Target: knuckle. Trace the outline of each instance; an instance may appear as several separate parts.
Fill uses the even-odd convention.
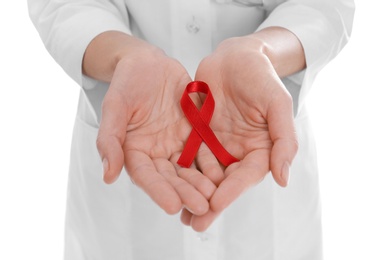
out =
[[[298,151],[299,149],[299,147],[300,145],[298,140],[296,139],[298,138],[294,138],[292,141],[292,148],[295,155]]]
[[[98,150],[101,151],[103,150],[104,146],[104,138],[99,134],[96,139],[95,143]]]
[[[291,94],[286,90],[281,93],[283,93],[280,98],[281,98],[282,101],[288,105],[292,107],[293,105],[293,98]]]

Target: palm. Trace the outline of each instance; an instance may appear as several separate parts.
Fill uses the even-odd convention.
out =
[[[123,147],[126,157],[131,157],[129,154],[136,152],[144,154],[153,159],[163,158],[169,160],[177,157],[177,155],[183,147],[183,144],[191,129],[183,114],[180,110],[180,106],[177,97],[167,95],[166,97],[162,97],[164,91],[155,92],[154,102],[150,102],[151,107],[146,106],[149,103],[143,103],[142,107],[136,108],[132,107],[128,109],[133,115],[128,123],[125,141]],[[179,86],[184,83],[176,83],[171,85],[180,90]],[[170,86],[162,86],[162,88],[170,88]],[[138,112],[133,112],[135,110]]]
[[[233,191],[241,192],[250,186],[254,185],[263,179],[270,169],[269,162],[273,142],[270,136],[265,107],[269,101],[263,98],[265,86],[261,86],[255,77],[249,77],[239,70],[234,73],[235,77],[233,82],[231,70],[221,69],[212,61],[208,64],[206,59],[197,74],[197,79],[200,79],[208,83],[214,96],[216,105],[214,115],[210,125],[225,148],[234,156],[241,160],[239,163],[228,166],[224,171],[224,180],[221,184],[220,189],[228,183],[230,196],[239,196]],[[229,187],[238,185],[242,187],[239,189],[232,189]],[[212,70],[226,71],[226,75]],[[257,86],[257,89],[253,88],[248,91],[248,86]],[[230,203],[228,198],[225,203]],[[239,65],[238,68],[244,68]],[[216,78],[214,75],[220,75]]]
[[[297,150],[292,114],[292,103],[291,98],[278,77],[270,62],[254,52],[249,52],[240,48],[233,49],[226,45],[202,61],[196,75],[196,79],[207,82],[214,96],[216,105],[214,115],[210,125],[225,148],[234,156],[242,160],[219,171],[220,177],[215,177],[216,168],[215,163],[202,164],[201,161],[211,161],[215,158],[208,149],[203,148],[202,158],[198,158],[200,169],[207,177],[213,172],[210,179],[217,180],[218,188],[210,201],[211,210],[203,216],[195,216],[186,211],[182,212],[182,221],[186,224],[191,224],[193,228],[200,231],[206,229],[220,212],[250,187],[260,182],[271,169],[275,180],[282,186],[286,186],[287,182],[282,173],[286,171],[286,166],[290,164]]]
[[[216,103],[221,105],[216,107],[215,120],[213,120],[211,126],[215,131],[220,140],[226,149],[234,156],[241,160],[238,164],[234,164],[227,167],[224,171],[225,180],[221,183],[219,191],[213,199],[212,205],[219,204],[218,208],[225,208],[229,204],[245,190],[261,181],[270,170],[269,164],[272,144],[267,121],[261,112],[258,106],[250,105],[254,103],[252,99],[254,95],[249,96],[247,100],[236,101],[234,96],[228,96],[221,92],[222,88],[218,86],[215,92]],[[226,194],[230,194],[231,198],[227,197]],[[218,194],[223,194],[219,199]]]
[[[132,181],[141,188],[162,208],[167,212],[171,214],[177,213],[183,206],[199,214],[204,214],[209,208],[207,198],[213,193],[208,188],[198,189],[183,179],[178,177],[179,169],[175,163],[191,130],[190,126],[180,109],[179,101],[183,90],[190,79],[185,70],[177,62],[165,57],[155,58],[143,66],[139,64],[132,66],[128,64],[122,64],[117,67],[113,80],[103,102],[102,119],[98,140],[99,151],[108,151],[107,154],[111,156],[110,163],[110,174],[105,175],[106,182],[112,182],[116,178],[120,168],[124,165]],[[208,187],[214,188],[212,182]],[[194,168],[189,170],[197,172]]]
[[[134,128],[133,127],[131,122],[129,123],[123,148],[125,153],[138,152],[147,155],[152,159],[162,158],[170,160],[178,154],[183,147],[184,137],[189,133],[190,129],[188,124],[183,116],[178,114],[177,107],[170,107],[172,108],[162,109],[159,111],[153,111],[154,115],[149,115],[149,118],[141,125]]]

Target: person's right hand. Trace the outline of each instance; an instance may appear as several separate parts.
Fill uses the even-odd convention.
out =
[[[108,90],[102,105],[102,117],[97,140],[97,146],[102,159],[104,171],[104,181],[109,184],[116,180],[124,166],[132,181],[141,188],[164,210],[169,214],[174,214],[185,208],[197,215],[204,215],[210,207],[208,201],[217,187],[206,177],[201,174],[195,174],[196,179],[191,179],[191,184],[185,180],[196,171],[195,167],[187,169],[179,167],[176,163],[192,127],[188,122],[181,110],[179,102],[182,92],[191,79],[185,69],[177,61],[166,56],[162,51],[139,40],[137,51],[121,58],[117,64]]]

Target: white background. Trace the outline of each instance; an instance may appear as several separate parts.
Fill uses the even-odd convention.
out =
[[[386,1],[373,0],[369,1],[356,0],[357,8],[353,34],[350,42],[337,58],[328,65],[318,77],[308,102],[317,141],[323,210],[325,260],[345,259],[365,259],[390,260],[390,168],[390,94],[389,76],[390,72],[390,28],[390,4]],[[0,207],[0,260],[36,259],[49,260],[62,259],[63,245],[63,232],[70,143],[78,96],[78,87],[51,58],[44,48],[28,17],[25,0],[0,1]]]

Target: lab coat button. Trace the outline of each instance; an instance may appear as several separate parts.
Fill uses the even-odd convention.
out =
[[[204,242],[208,240],[209,240],[210,237],[208,233],[202,232],[197,234],[197,238],[201,241]]]
[[[186,28],[189,33],[194,34],[198,33],[200,29],[200,27],[196,22],[194,18],[191,22],[187,23]]]

